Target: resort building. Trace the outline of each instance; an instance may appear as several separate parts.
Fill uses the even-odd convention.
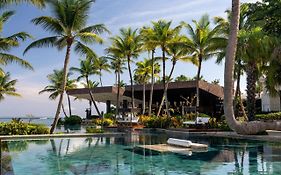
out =
[[[169,83],[168,93],[169,108],[173,109],[173,113],[178,114],[183,114],[195,111],[196,98],[194,98],[196,93],[196,81],[187,81],[183,82],[173,82]],[[199,87],[200,91],[199,95],[200,105],[199,112],[208,114],[212,116],[221,114],[223,109],[222,103],[223,97],[223,87],[218,85],[209,83],[205,81],[199,81]],[[106,103],[107,112],[110,112],[111,106],[112,105],[116,106],[117,102],[117,87],[111,86],[105,87],[98,87],[91,89],[95,101],[100,102]],[[131,89],[130,85],[120,89],[120,111],[129,111],[131,108]],[[154,112],[157,111],[163,95],[163,84],[155,84],[153,92],[153,102],[152,109]],[[142,107],[143,91],[143,85],[134,85],[135,105],[140,112]],[[77,98],[90,100],[89,90],[85,88],[80,89],[74,89],[66,91],[68,94]],[[147,84],[145,87],[145,99],[146,107],[148,107],[149,101],[150,91],[151,85]]]
[[[272,95],[265,89],[264,89],[261,95],[262,111],[265,112],[274,112],[281,111],[281,97],[278,93],[278,95]]]

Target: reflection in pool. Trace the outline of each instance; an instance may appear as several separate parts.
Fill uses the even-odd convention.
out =
[[[1,143],[1,175],[7,175],[10,173],[17,175],[86,175],[94,174],[111,175],[117,174],[124,175],[156,175],[160,174],[167,175],[199,174],[201,175],[264,174],[281,174],[281,144],[243,140],[219,138],[208,138],[200,137],[194,138],[190,137],[189,139],[195,142],[205,143],[209,145],[209,152],[192,153],[192,156],[170,153],[159,153],[141,149],[135,149],[135,145],[166,143],[167,137],[165,134],[132,133],[124,137],[117,137],[103,138],[99,137],[87,138],[70,138],[42,140],[34,140],[6,141]]]

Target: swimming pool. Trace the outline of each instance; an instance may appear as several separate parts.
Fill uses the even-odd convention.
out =
[[[281,144],[265,142],[220,138],[190,137],[193,142],[205,143],[209,145],[209,152],[194,152],[190,155],[186,155],[171,153],[160,153],[136,148],[137,145],[143,145],[165,143],[167,139],[166,135],[162,133],[132,133],[127,135],[118,137],[67,138],[60,138],[44,140],[29,140],[7,141],[2,141],[1,164],[1,175],[7,175],[12,172],[15,175],[88,175],[92,174],[105,175],[185,175],[183,174],[202,175],[263,174],[281,174]]]

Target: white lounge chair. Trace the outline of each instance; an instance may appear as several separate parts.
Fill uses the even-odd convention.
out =
[[[135,116],[131,113],[129,113],[128,116],[127,116],[122,120],[117,120],[119,124],[120,123],[136,123],[134,124],[138,123],[139,119],[139,117],[133,117]]]
[[[196,117],[196,120],[194,121],[186,121],[182,123],[185,125],[202,125],[207,124],[210,118],[211,117]]]

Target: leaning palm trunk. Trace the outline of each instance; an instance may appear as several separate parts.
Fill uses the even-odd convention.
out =
[[[67,93],[68,104],[69,110],[69,115],[72,116],[71,103],[70,97]]]
[[[99,75],[101,87],[103,87],[102,80],[102,76],[101,72],[102,70],[100,68],[100,75]]]
[[[95,99],[94,101],[94,97],[89,86],[89,81],[88,77],[86,77],[86,81],[88,89],[88,92],[90,96],[92,103],[93,103],[96,110],[96,112],[97,112],[99,117],[102,117],[97,105]]]
[[[50,130],[50,133],[53,134],[53,132],[54,132],[58,122],[61,109],[63,100],[63,98],[65,90],[67,77],[68,70],[67,68],[69,63],[70,57],[71,46],[73,41],[72,40],[68,40],[67,43],[67,47],[65,59],[64,63],[63,74],[64,72],[63,77],[62,85],[61,90],[61,91],[57,108],[54,120],[52,126]]]
[[[67,117],[68,117],[65,110],[63,103],[62,106],[62,110],[66,118]]]
[[[281,122],[266,122],[256,121],[240,123],[235,119],[233,107],[233,77],[234,61],[236,53],[237,47],[237,39],[239,22],[240,10],[240,4],[239,0],[233,0],[232,3],[232,15],[228,45],[226,51],[225,71],[224,76],[224,108],[226,119],[227,122],[230,128],[236,132],[242,134],[254,134],[265,131],[265,130],[269,129],[276,130],[280,130],[281,128]]]
[[[173,63],[168,79],[168,81],[165,83],[164,92],[160,105],[157,113],[157,117],[159,116],[164,102],[165,101],[165,97],[167,101],[167,94],[168,86],[170,82],[169,79],[170,80],[174,70],[176,63],[177,62],[173,62]],[[169,113],[167,111],[167,113],[169,117]]]
[[[256,80],[257,82],[256,73],[256,65],[255,61],[251,61],[250,63],[249,61],[248,67],[246,72],[247,74],[247,107],[248,117],[249,121],[253,121],[255,118],[255,109],[256,111],[255,105],[256,99],[255,101],[256,91]]]
[[[196,81],[196,114],[197,116],[199,112],[200,102],[200,96],[199,83],[201,71],[202,59],[203,58],[199,57],[199,62],[197,74]]]
[[[153,101],[153,97],[154,81],[154,56],[155,50],[152,50],[152,62],[151,69],[152,67],[151,74],[151,83],[150,94],[149,107],[148,112],[148,116],[151,116],[152,105]]]

